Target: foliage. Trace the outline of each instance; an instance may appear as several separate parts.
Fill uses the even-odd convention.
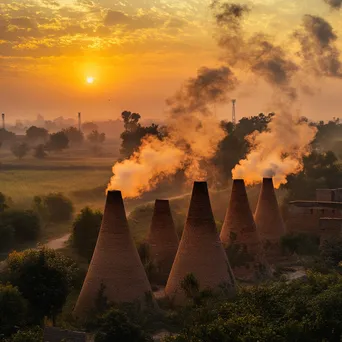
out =
[[[77,128],[73,127],[68,127],[70,128],[63,129],[63,131],[71,144],[80,144],[83,142],[84,138],[84,137],[83,133],[78,130]]]
[[[69,147],[69,140],[65,132],[61,131],[56,133],[50,134],[50,137],[48,142],[46,146],[47,149],[53,151],[60,151],[65,149]]]
[[[2,213],[0,217],[3,225],[7,231],[11,227],[13,231],[16,242],[23,242],[35,240],[38,238],[40,231],[40,224],[38,216],[34,212],[30,210],[24,210],[26,211],[10,209]]]
[[[93,122],[86,122],[82,124],[82,131],[86,133],[91,133],[93,131],[97,131],[98,129],[98,125]]]
[[[15,239],[15,232],[14,228],[10,225],[6,223],[2,222],[0,222],[0,251],[5,251],[9,250],[13,246]],[[1,215],[0,217],[1,219]]]
[[[101,224],[103,215],[100,211],[94,211],[88,207],[84,207],[76,218],[73,223],[73,230],[71,239],[73,247],[77,249],[78,254],[90,260],[93,254]]]
[[[20,293],[17,288],[16,288],[11,285],[0,285],[0,334],[8,335],[14,332],[16,326],[20,326],[24,324],[26,313],[26,304],[24,299]]]
[[[342,289],[342,277],[336,274],[322,275],[309,272],[307,280],[298,280],[290,283],[276,282],[264,285],[245,288],[239,292],[234,301],[220,300],[211,303],[204,302],[200,305],[195,305],[190,309],[185,307],[186,317],[183,310],[179,312],[180,318],[179,322],[183,322],[183,328],[180,334],[166,339],[165,341],[185,342],[205,342],[210,341],[239,342],[276,341],[282,342],[293,341],[315,342],[330,341],[340,341],[342,333],[342,300],[339,293]]]
[[[122,141],[121,146],[121,154],[126,157],[130,157],[140,146],[143,138],[148,135],[153,135],[161,139],[162,138],[162,134],[159,129],[158,125],[153,124],[150,126],[145,127],[140,124],[139,121],[141,117],[140,114],[127,111],[123,111],[121,115],[124,122],[124,127],[125,129],[121,136]]]
[[[40,327],[36,327],[29,330],[20,330],[13,335],[12,335],[10,340],[8,341],[11,342],[42,342],[43,340],[43,331]]]
[[[328,240],[324,241],[320,247],[320,255],[325,264],[329,267],[335,267],[339,265],[339,264],[342,260],[342,239],[340,238],[338,239]]]
[[[30,126],[26,131],[26,136],[28,140],[34,142],[38,140],[45,142],[48,138],[48,132],[45,128],[33,126]]]
[[[4,194],[0,192],[0,213],[4,212],[6,208],[7,209],[8,208],[8,204],[5,202],[7,202],[6,198]]]
[[[91,143],[96,145],[99,144],[103,144],[106,138],[105,133],[100,133],[96,130],[93,130],[89,135],[88,133],[87,140]]]
[[[14,140],[15,136],[16,137],[15,133],[5,130],[7,129],[1,128],[0,129],[0,140],[1,144],[2,142]]]
[[[47,154],[45,150],[45,145],[41,144],[39,145],[37,145],[34,149],[34,154],[33,154],[35,158],[39,159],[43,159],[46,158]]]
[[[319,238],[313,235],[302,233],[294,234],[296,233],[292,233],[286,235],[281,238],[281,242],[282,248],[284,253],[288,253],[291,254],[295,253],[299,255],[317,255],[319,251]]]
[[[12,284],[17,287],[29,304],[30,317],[34,323],[40,323],[45,316],[54,320],[56,316],[61,310],[66,300],[67,296],[71,290],[79,280],[79,270],[73,261],[52,250],[44,249],[39,250],[27,250],[23,252],[13,252],[8,256],[6,268],[3,277]]]
[[[14,156],[15,156],[19,159],[21,159],[26,156],[30,149],[29,145],[28,144],[23,142],[24,143],[18,143],[14,144],[11,146],[11,150]]]
[[[34,206],[35,210],[40,216],[44,221],[56,223],[65,222],[69,221],[72,217],[74,209],[72,202],[66,197],[60,193],[51,193],[43,197],[38,196],[34,197]]]
[[[152,342],[152,339],[143,332],[140,327],[132,323],[124,312],[114,308],[112,308],[103,315],[99,320],[98,325],[99,327],[95,337],[95,342],[110,342],[114,341],[119,342],[124,342],[128,341],[133,342]]]
[[[199,283],[194,274],[190,273],[188,274],[187,274],[181,282],[181,287],[184,292],[188,298],[192,299],[198,296],[199,294]]]

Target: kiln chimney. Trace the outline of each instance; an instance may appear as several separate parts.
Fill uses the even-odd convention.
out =
[[[176,232],[168,200],[157,200],[155,202],[155,206],[149,233],[148,240],[150,251],[151,261],[152,259],[157,267],[159,276],[155,279],[159,283],[165,285],[169,276],[174,259],[177,252],[179,241]]]
[[[152,293],[151,287],[134,243],[130,234],[121,193],[120,191],[108,191],[104,214],[98,238],[92,259],[80,294],[74,312],[76,317],[85,317],[90,310],[94,308],[96,299],[98,298],[99,291],[104,285],[104,294],[107,298],[109,302],[121,303],[139,301],[143,303],[150,293]]]
[[[259,235],[263,245],[266,256],[269,262],[272,262],[281,256],[280,238],[285,234],[285,227],[280,212],[274,189],[272,178],[264,178],[263,181],[255,214],[255,221]]]
[[[221,285],[228,286],[234,293],[235,281],[226,254],[218,235],[214,218],[211,207],[208,190],[206,182],[195,182],[194,185],[188,214],[183,233],[173,266],[165,289],[166,295],[177,304],[183,304],[185,297],[185,293],[181,287],[181,283],[188,274],[192,273],[200,284],[200,291],[207,288],[215,290]]]
[[[234,253],[236,264],[232,265],[235,276],[243,280],[250,281],[254,281],[271,275],[270,269],[265,259],[261,243],[250,207],[246,191],[244,180],[236,178],[233,182],[232,191],[229,204],[220,236],[221,241],[226,248]]]

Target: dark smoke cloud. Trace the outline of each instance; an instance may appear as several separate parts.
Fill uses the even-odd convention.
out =
[[[212,3],[212,7],[218,28],[218,43],[225,51],[225,57],[229,65],[241,67],[250,71],[262,78],[271,85],[276,87],[291,98],[296,98],[296,90],[291,85],[294,74],[298,71],[298,66],[291,60],[282,47],[273,43],[269,37],[262,33],[258,33],[249,38],[243,28],[243,21],[250,10],[248,6],[232,3],[222,3],[217,0]]]
[[[333,30],[332,26],[324,19],[320,17],[311,15],[304,15],[302,29],[295,33],[295,37],[299,40],[301,47],[300,54],[303,60],[305,66],[315,73],[315,75],[333,77],[342,77],[342,68],[340,58],[340,54],[335,44],[337,37]]]
[[[175,115],[179,114],[197,112],[205,113],[210,112],[209,105],[216,103],[221,103],[228,100],[227,95],[230,91],[234,90],[238,82],[238,81],[234,74],[229,67],[225,66],[218,68],[211,68],[203,67],[198,70],[198,74],[196,78],[190,78],[176,95],[167,101],[172,113]]]
[[[337,10],[341,8],[342,6],[342,0],[324,0],[324,2],[328,4],[332,9],[337,9]]]

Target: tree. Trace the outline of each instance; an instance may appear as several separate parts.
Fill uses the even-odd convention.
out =
[[[38,145],[34,148],[34,157],[38,159],[42,159],[46,158],[47,154],[45,151],[45,146],[42,144]]]
[[[82,124],[82,131],[86,133],[87,134],[91,133],[93,131],[98,131],[98,125],[93,122],[86,122]]]
[[[6,285],[0,284],[0,335],[2,334],[6,336],[9,335],[15,331],[15,327],[23,325],[26,317],[26,303],[19,290],[11,285]]]
[[[141,117],[140,114],[127,111],[123,111],[121,115],[124,122],[124,126],[125,130],[120,136],[122,141],[121,146],[121,154],[127,158],[131,156],[140,146],[143,138],[148,135],[156,136],[160,139],[162,139],[163,135],[159,130],[158,125],[153,124],[150,126],[145,127],[140,125],[139,121]]]
[[[140,327],[130,322],[126,314],[121,311],[113,308],[106,312],[99,320],[98,325],[99,327],[95,337],[95,342],[124,342],[128,341],[133,342],[153,342],[152,338],[145,334]]]
[[[43,338],[43,332],[41,328],[39,327],[34,328],[29,330],[20,330],[13,335],[12,334],[10,341],[8,342],[41,342]]]
[[[33,211],[29,210],[24,211],[11,209],[12,210],[7,210],[1,214],[0,218],[4,227],[5,231],[10,232],[10,227],[13,229],[15,241],[18,242],[23,242],[32,241],[36,240],[39,235],[40,231],[40,222],[38,217]]]
[[[47,149],[53,151],[60,151],[69,147],[69,140],[65,132],[61,131],[60,132],[54,133],[50,135],[50,138],[48,143],[47,144]]]
[[[48,138],[49,135],[47,130],[44,128],[33,126],[32,126],[26,130],[26,136],[29,141],[34,142],[38,141],[45,142]]]
[[[105,140],[105,133],[100,133],[96,130],[93,130],[87,137],[88,141],[93,144],[97,145],[98,144],[103,144]]]
[[[19,159],[21,159],[26,156],[30,149],[29,145],[25,143],[17,143],[13,145],[12,144],[11,149],[12,153]]]
[[[43,221],[55,223],[65,222],[69,221],[72,217],[74,209],[73,205],[70,199],[66,197],[61,193],[51,193],[46,196],[41,197],[37,196],[34,199],[34,207],[36,211],[40,216]]]
[[[43,249],[41,250],[27,250],[23,252],[14,252],[9,255],[7,259],[7,265],[4,274],[5,279],[17,287],[29,304],[29,317],[33,323],[41,323],[45,316],[55,321],[57,315],[61,310],[65,302],[67,297],[76,281],[77,276],[79,276],[79,270],[73,261],[52,250]]]
[[[7,129],[1,128],[0,129],[0,142],[2,143],[6,141],[10,141],[14,139],[15,139],[16,136],[15,133],[5,130]]]
[[[0,222],[0,251],[7,251],[11,249],[15,240],[15,232],[14,228],[10,225],[4,222]],[[1,215],[0,218],[1,220]]]
[[[4,194],[0,192],[0,213],[4,212],[6,208],[7,210],[8,206],[6,202],[6,198]]]
[[[76,248],[79,254],[80,255],[90,260],[93,254],[101,224],[103,216],[101,212],[92,210],[88,207],[84,207],[73,223],[72,240],[72,244],[74,248]]]
[[[78,130],[77,128],[73,127],[68,127],[70,128],[63,129],[63,131],[71,144],[80,144],[83,142],[84,138],[84,137],[83,133]]]

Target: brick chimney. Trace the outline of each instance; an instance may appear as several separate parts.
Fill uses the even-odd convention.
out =
[[[82,289],[75,307],[74,313],[76,317],[82,317],[86,316],[89,310],[93,309],[100,290],[102,285],[104,286],[104,294],[107,298],[109,302],[121,303],[139,301],[144,305],[146,302],[147,293],[152,293],[151,287],[129,230],[122,198],[120,191],[108,191],[107,198],[102,223],[95,249]],[[153,296],[152,301],[156,306]]]
[[[177,236],[175,227],[170,208],[169,200],[160,200],[156,199],[155,204],[154,211],[147,241],[149,245],[151,258],[157,267],[159,276],[156,278],[156,282],[162,285],[165,285],[169,276],[174,259],[176,255],[179,243],[179,240]]]
[[[235,276],[240,279],[248,281],[253,281],[270,276],[271,272],[264,255],[261,243],[250,207],[244,181],[243,179],[234,179],[230,201],[226,214],[223,226],[221,231],[220,238],[224,246],[234,254],[236,260],[232,266]]]
[[[263,181],[256,210],[254,217],[258,233],[263,244],[265,253],[267,258],[270,263],[274,261],[281,256],[280,239],[285,233],[285,226],[281,216],[273,184],[272,178],[264,178]]]
[[[206,182],[195,182],[194,185],[188,214],[184,230],[176,256],[165,290],[166,295],[177,304],[184,304],[186,297],[184,292],[181,287],[181,283],[188,274],[192,273],[200,284],[200,290],[208,288],[213,290],[217,289],[220,285],[224,285],[231,289],[233,294],[235,290],[235,280],[232,272],[224,249],[218,235],[214,218],[210,202],[208,190]]]

